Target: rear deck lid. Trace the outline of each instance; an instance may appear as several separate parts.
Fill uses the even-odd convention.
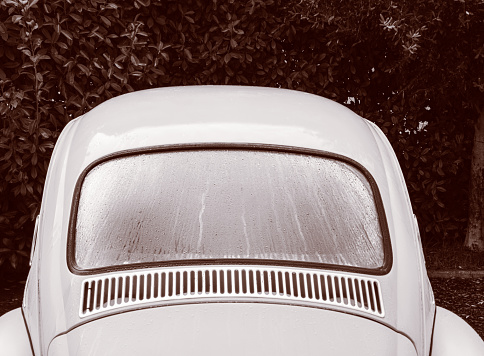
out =
[[[98,319],[81,325],[57,337],[50,343],[48,356],[67,355],[173,355],[292,355],[401,355],[416,355],[415,349],[411,341],[405,336],[380,323],[361,317],[334,311],[307,307],[262,303],[202,303],[166,306],[121,313]]]

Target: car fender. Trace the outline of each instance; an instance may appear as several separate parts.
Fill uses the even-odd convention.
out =
[[[31,356],[33,355],[29,338],[22,314],[21,309],[17,308],[7,313],[0,317],[0,342],[2,354],[12,356]]]
[[[484,342],[473,328],[458,316],[445,308],[437,307],[434,326],[431,356],[453,356],[457,355],[476,356],[480,356],[484,355]]]

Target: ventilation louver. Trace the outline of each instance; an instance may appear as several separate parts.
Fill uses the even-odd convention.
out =
[[[297,270],[276,267],[248,266],[200,266],[195,267],[185,267],[167,268],[145,271],[137,271],[117,273],[101,277],[89,278],[83,281],[80,310],[80,318],[105,311],[126,306],[165,301],[190,300],[204,298],[261,298],[291,302],[307,302],[326,305],[334,305],[357,310],[383,317],[384,312],[379,281],[373,278],[346,275],[339,273]]]

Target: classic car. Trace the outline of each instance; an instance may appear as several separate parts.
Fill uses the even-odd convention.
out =
[[[198,86],[154,89],[127,94],[111,99],[69,123],[59,138],[50,163],[32,249],[31,264],[22,307],[0,317],[0,351],[6,355],[362,355],[437,356],[450,355],[484,356],[483,341],[467,323],[449,311],[436,307],[423,256],[419,232],[398,160],[383,133],[374,125],[343,106],[315,95],[274,88]]]

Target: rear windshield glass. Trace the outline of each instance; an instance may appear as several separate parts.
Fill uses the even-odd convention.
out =
[[[84,178],[80,192],[74,236],[75,261],[79,269],[92,269],[130,264],[202,259],[217,260],[245,259],[307,262],[368,268],[380,268],[384,261],[383,239],[372,191],[366,178],[359,170],[344,162],[322,156],[274,151],[226,149],[204,149],[136,154],[107,160],[91,169]]]

